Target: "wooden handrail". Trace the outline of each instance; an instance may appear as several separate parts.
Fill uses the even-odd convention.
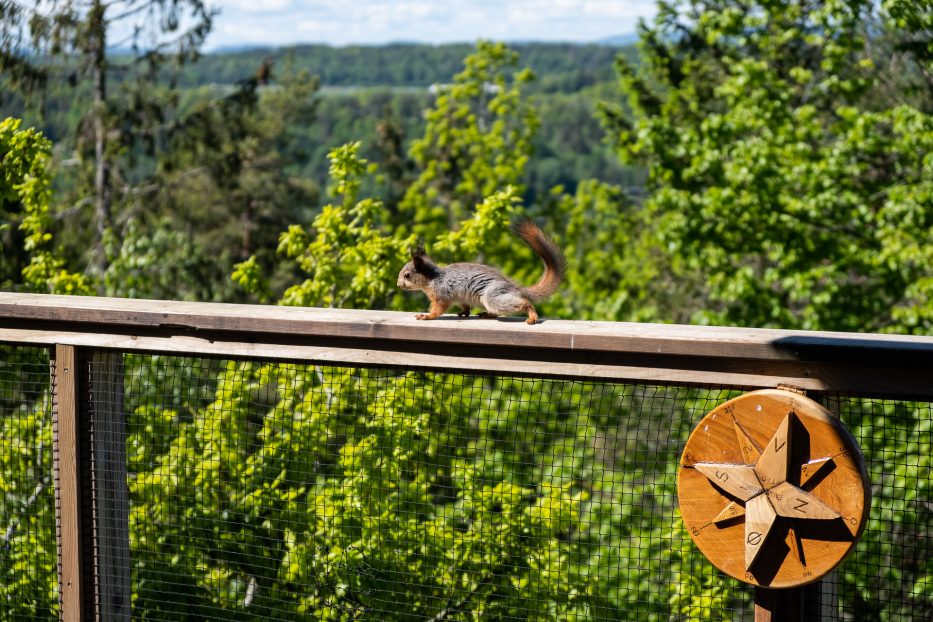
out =
[[[450,317],[428,322],[415,320],[412,313],[22,294],[0,292],[0,341],[50,345],[64,343],[93,347],[183,354],[305,360],[362,365],[385,365],[436,369],[629,380],[660,383],[726,385],[747,388],[784,384],[810,390],[905,398],[933,398],[933,337],[631,323],[549,320],[530,327],[518,318],[487,320]]]

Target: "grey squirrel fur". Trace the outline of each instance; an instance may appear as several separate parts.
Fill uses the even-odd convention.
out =
[[[397,284],[402,290],[423,290],[432,303],[429,312],[416,315],[416,319],[429,320],[437,318],[453,305],[462,306],[458,316],[468,317],[472,306],[480,306],[486,309],[479,317],[494,318],[500,315],[524,313],[528,316],[527,323],[534,324],[539,319],[533,303],[540,302],[555,293],[564,277],[565,269],[565,259],[558,246],[543,233],[539,227],[530,220],[522,219],[513,224],[513,231],[531,247],[544,263],[544,272],[537,283],[528,287],[521,286],[495,268],[480,263],[455,263],[442,267],[433,262],[420,245],[412,250],[411,259],[400,271]]]

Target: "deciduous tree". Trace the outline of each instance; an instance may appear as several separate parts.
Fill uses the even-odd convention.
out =
[[[640,70],[621,60],[618,71],[630,99],[631,114],[609,107],[622,158],[648,168],[650,195],[645,205],[661,251],[681,260],[678,278],[690,280],[707,294],[694,309],[694,322],[867,331],[933,329],[930,311],[923,301],[931,275],[924,243],[931,233],[931,148],[933,116],[907,103],[872,110],[883,72],[876,67],[870,46],[882,22],[875,18],[875,2],[800,2],[776,3],[724,0],[716,2],[663,2],[653,26],[642,28],[643,64]],[[914,59],[914,69],[924,71],[921,59]]]

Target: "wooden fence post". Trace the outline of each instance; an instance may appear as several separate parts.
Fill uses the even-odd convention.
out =
[[[130,621],[130,563],[128,529],[129,508],[127,483],[126,426],[123,411],[123,367],[121,354],[102,351],[83,351],[72,346],[57,345],[55,349],[53,405],[55,420],[56,499],[59,511],[57,525],[60,556],[61,615],[64,622],[76,622],[85,620]]]
[[[78,622],[82,619],[85,585],[81,564],[85,553],[82,538],[82,507],[84,500],[81,494],[80,441],[78,409],[79,390],[76,347],[57,344],[52,362],[53,370],[53,390],[52,394],[54,443],[53,448],[55,471],[55,495],[57,510],[56,524],[59,553],[59,574],[61,618],[64,622]]]

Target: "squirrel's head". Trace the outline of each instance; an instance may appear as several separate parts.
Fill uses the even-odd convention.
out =
[[[408,290],[422,290],[429,285],[431,281],[439,275],[439,268],[427,255],[423,246],[421,244],[412,248],[411,255],[411,259],[401,270],[398,277],[397,287]]]

